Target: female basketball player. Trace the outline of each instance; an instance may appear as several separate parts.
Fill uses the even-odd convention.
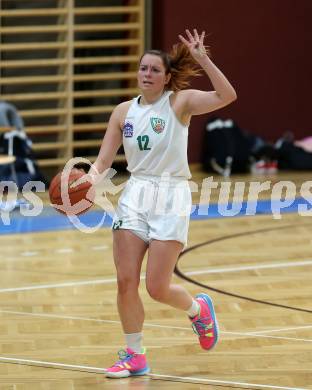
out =
[[[187,147],[188,127],[192,116],[208,113],[229,104],[236,99],[235,91],[227,79],[206,54],[204,43],[205,31],[200,36],[195,29],[192,33],[186,29],[186,37],[180,35],[181,44],[174,46],[170,55],[160,51],[148,51],[141,57],[137,77],[141,95],[134,99],[120,104],[114,109],[97,159],[90,171],[91,175],[101,173],[110,167],[122,142],[131,176],[119,200],[113,225],[113,250],[118,282],[117,304],[126,342],[126,350],[119,352],[119,361],[105,371],[107,377],[118,378],[145,374],[150,371],[146,361],[145,350],[142,346],[142,331],[144,319],[144,310],[138,291],[141,267],[144,255],[148,251],[146,275],[146,287],[149,294],[155,300],[186,312],[191,321],[194,332],[198,335],[201,347],[209,351],[216,344],[218,337],[218,325],[211,298],[205,294],[200,294],[193,298],[182,286],[172,284],[171,280],[176,262],[187,241],[191,195],[187,179],[191,177],[187,160]],[[188,77],[198,74],[198,64],[211,81],[215,91],[210,92],[184,88],[188,85]],[[174,211],[177,201],[182,205],[181,212]]]

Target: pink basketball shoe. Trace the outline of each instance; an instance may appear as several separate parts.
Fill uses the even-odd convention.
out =
[[[200,310],[198,315],[190,319],[192,323],[193,332],[198,335],[200,344],[203,349],[208,350],[212,349],[216,344],[218,340],[218,325],[212,301],[210,297],[206,294],[198,294],[195,298],[200,306]]]
[[[120,360],[115,363],[112,367],[106,369],[105,373],[106,377],[113,378],[122,378],[132,376],[136,376],[143,375],[147,374],[150,370],[147,364],[146,360],[145,349],[142,349],[141,353],[135,353],[132,349],[128,348],[125,350],[118,351],[118,355]]]

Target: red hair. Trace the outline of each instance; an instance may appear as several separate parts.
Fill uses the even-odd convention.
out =
[[[178,43],[173,46],[171,51],[169,54],[163,51],[157,50],[149,50],[144,53],[141,58],[140,62],[145,54],[149,54],[159,56],[162,60],[163,64],[165,68],[166,74],[171,73],[171,77],[167,85],[166,84],[166,89],[176,91],[183,89],[190,85],[189,77],[198,76],[201,74],[201,70],[198,66],[197,62],[192,57],[187,46],[182,43]]]

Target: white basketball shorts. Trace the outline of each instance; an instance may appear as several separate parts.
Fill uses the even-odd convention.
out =
[[[157,176],[131,175],[120,197],[112,225],[112,230],[125,229],[130,230],[142,239],[147,243],[154,239],[166,241],[171,240],[175,240],[180,242],[186,247],[187,241],[190,214],[192,205],[191,191],[187,180],[179,178],[166,176]]]

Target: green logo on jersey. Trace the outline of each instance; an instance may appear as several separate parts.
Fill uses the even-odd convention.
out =
[[[114,230],[119,230],[122,225],[122,220],[117,220],[119,221],[114,222],[112,228]]]
[[[165,121],[163,119],[155,117],[151,117],[153,118],[150,118],[151,125],[154,131],[158,134],[162,133],[165,127]]]
[[[149,136],[147,135],[141,135],[143,136],[138,136],[137,139],[139,147],[139,148],[141,151],[146,150],[152,150],[150,149],[152,148],[148,147],[149,141]]]

